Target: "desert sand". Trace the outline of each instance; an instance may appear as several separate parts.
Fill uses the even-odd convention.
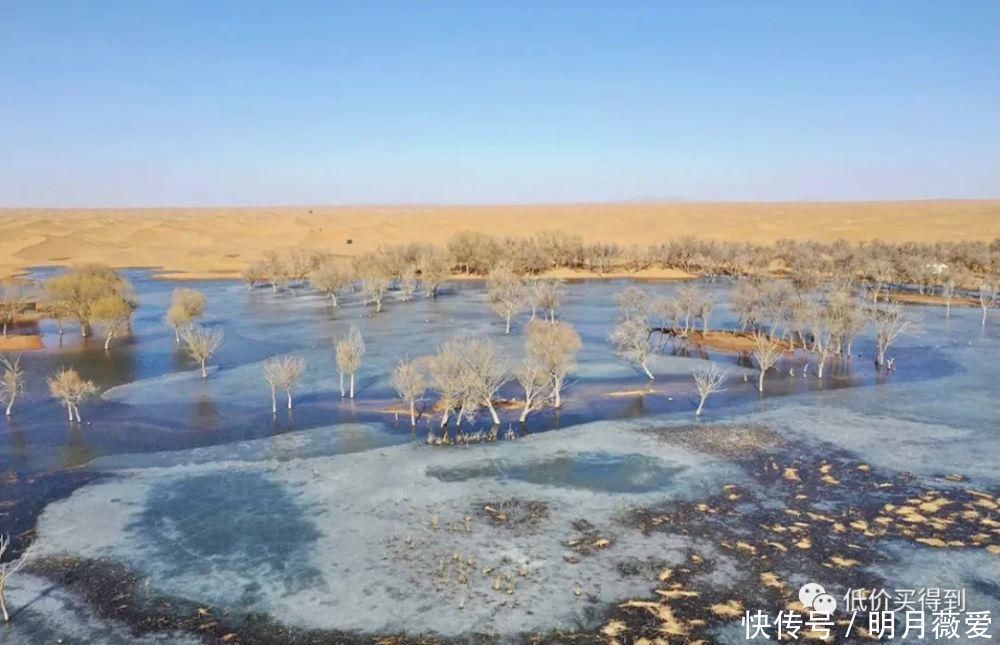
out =
[[[829,203],[650,203],[490,206],[439,206],[123,209],[0,209],[0,276],[34,266],[100,262],[116,267],[155,267],[171,278],[233,277],[264,250],[292,247],[328,250],[341,255],[353,255],[382,245],[409,242],[445,243],[454,232],[474,229],[500,236],[525,236],[547,230],[562,230],[579,234],[587,243],[601,241],[644,245],[683,236],[768,243],[782,238],[861,241],[879,238],[889,241],[987,240],[1000,236],[1000,201],[937,201]]]

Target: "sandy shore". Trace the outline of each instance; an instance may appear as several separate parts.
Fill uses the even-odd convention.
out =
[[[563,230],[578,234],[587,242],[601,241],[643,245],[683,236],[768,243],[782,238],[861,241],[879,238],[892,241],[985,240],[1000,236],[1000,201],[922,201],[912,202],[806,203],[652,203],[497,206],[433,206],[171,209],[0,209],[0,276],[32,266],[100,262],[117,267],[160,267],[167,276],[178,278],[231,278],[266,249],[294,247],[326,250],[351,256],[383,245],[407,242],[445,243],[456,231],[476,229],[499,236],[525,236],[548,230]]]

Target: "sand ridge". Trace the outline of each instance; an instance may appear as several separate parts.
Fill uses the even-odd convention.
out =
[[[296,247],[327,250],[336,254],[355,255],[388,243],[423,242],[443,244],[458,230],[478,230],[498,236],[525,236],[555,229],[575,233],[587,241],[645,245],[684,236],[768,244],[780,239],[921,241],[988,240],[1000,236],[1000,201],[944,200],[928,201],[813,203],[699,203],[693,202],[483,206],[371,206],[250,208],[0,209],[0,276],[33,266],[101,262],[117,267],[158,267],[172,277],[232,277],[267,249]]]

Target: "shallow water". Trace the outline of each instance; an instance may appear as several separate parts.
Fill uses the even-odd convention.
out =
[[[709,399],[702,426],[762,426],[805,455],[846,454],[887,475],[906,472],[930,486],[951,486],[943,476],[960,472],[964,486],[995,492],[1000,488],[997,389],[1000,378],[1000,322],[980,327],[978,311],[956,309],[948,320],[935,308],[910,308],[922,323],[893,350],[898,372],[875,375],[870,336],[859,338],[852,360],[832,363],[824,380],[801,376],[801,358],[768,375],[765,397],[756,394],[754,372],[729,355],[689,356],[669,348],[651,363],[658,379],[652,384],[616,358],[606,340],[615,314],[613,298],[624,282],[580,282],[566,285],[561,317],[577,326],[585,343],[563,410],[536,413],[519,429],[514,409],[501,413],[520,438],[495,444],[438,448],[423,444],[436,422],[427,411],[416,429],[384,410],[396,404],[388,378],[397,357],[426,355],[458,329],[495,338],[513,364],[522,354],[519,327],[508,338],[485,304],[479,284],[452,285],[441,298],[389,303],[378,317],[350,299],[339,309],[312,294],[274,294],[223,281],[186,284],[206,291],[209,305],[205,323],[223,327],[227,338],[210,378],[202,381],[178,351],[163,317],[174,284],[131,273],[142,306],[131,336],[106,353],[96,344],[42,324],[48,351],[25,357],[30,391],[11,423],[0,424],[0,470],[41,479],[79,471],[107,476],[45,506],[38,520],[36,557],[63,555],[121,563],[140,576],[147,592],[238,612],[262,612],[295,627],[368,634],[405,632],[449,636],[598,628],[620,600],[650,595],[661,568],[678,565],[695,547],[712,556],[717,568],[698,582],[724,589],[749,585],[742,563],[683,530],[642,534],[621,521],[627,510],[662,503],[694,503],[718,494],[723,486],[741,486],[767,508],[781,508],[785,499],[752,478],[740,458],[673,441],[672,431],[692,424],[696,398],[689,372],[708,357],[727,367],[727,390]],[[974,586],[969,602],[1000,609],[996,587],[981,583],[997,566],[997,556],[981,551],[962,551],[970,566],[954,570],[947,549],[885,543],[885,564],[871,570],[904,588],[919,567],[921,580]],[[84,405],[85,425],[72,427],[44,393],[44,376],[60,365],[71,365],[106,388],[103,398]],[[260,365],[268,357],[290,351],[310,361],[292,412],[272,416]],[[362,329],[368,347],[354,402],[340,400],[330,341],[352,323]],[[16,603],[29,605],[13,634],[42,636],[47,616],[61,625],[83,606],[65,602],[33,603],[39,579],[27,577],[10,588]],[[529,509],[540,512],[524,524],[506,524],[482,509]],[[123,634],[128,626],[87,615],[90,634]],[[732,327],[733,315],[720,303],[712,326]],[[728,284],[705,283],[722,303]],[[645,284],[648,290],[669,294],[673,284]],[[816,504],[841,504],[842,495]],[[611,398],[609,391],[641,391]]]

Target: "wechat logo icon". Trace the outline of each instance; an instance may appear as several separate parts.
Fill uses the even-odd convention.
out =
[[[801,603],[807,608],[822,614],[831,615],[835,612],[837,604],[835,599],[832,595],[827,594],[823,586],[816,583],[807,583],[800,588],[798,596]]]

